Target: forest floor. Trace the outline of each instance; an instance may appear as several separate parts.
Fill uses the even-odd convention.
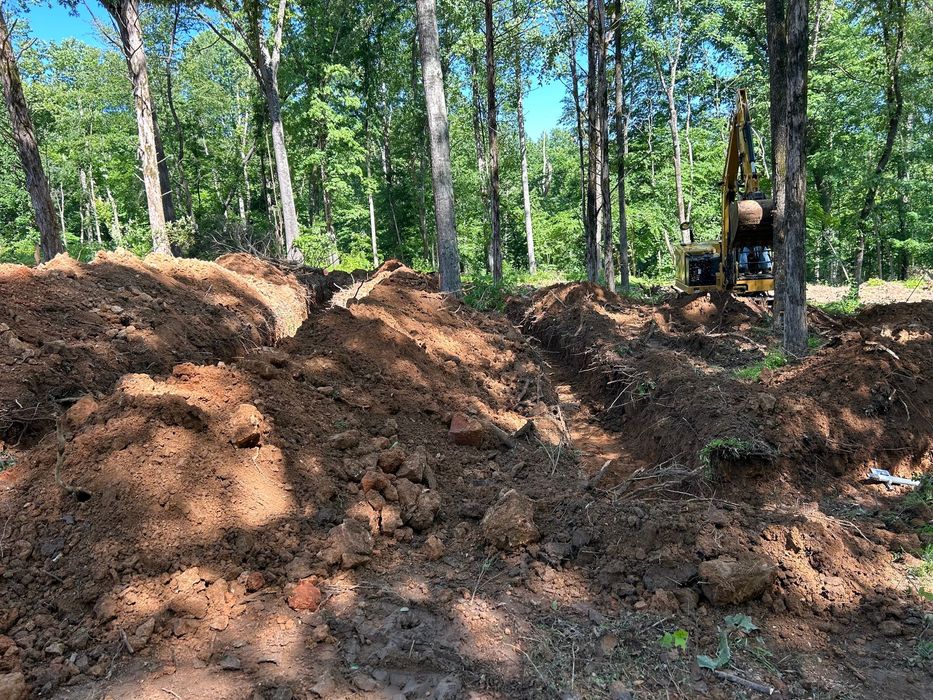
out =
[[[367,280],[278,268],[238,255],[210,263],[105,255],[84,266],[63,259],[37,269],[0,265],[0,429],[0,697],[119,698],[746,698],[769,692],[784,698],[929,698],[933,692],[933,584],[933,487],[889,490],[864,480],[870,466],[905,476],[933,471],[933,303],[887,304],[839,318],[813,310],[813,355],[794,365],[776,361],[765,313],[753,303],[725,296],[672,298],[656,304],[633,301],[581,282],[551,286],[508,301],[507,314],[481,313],[437,293],[434,279],[390,262]]]

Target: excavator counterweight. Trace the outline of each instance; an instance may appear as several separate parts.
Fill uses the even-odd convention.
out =
[[[774,273],[772,257],[774,233],[773,224],[774,204],[760,190],[747,91],[739,89],[736,108],[731,117],[726,159],[721,187],[722,207],[722,225],[719,240],[693,242],[690,224],[682,221],[681,229],[684,233],[684,242],[675,247],[675,287],[683,292],[730,291],[740,294],[772,294],[774,289]]]

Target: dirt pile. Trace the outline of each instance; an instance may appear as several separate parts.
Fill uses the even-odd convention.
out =
[[[876,466],[909,474],[929,467],[933,438],[933,383],[924,368],[933,366],[933,305],[928,303],[887,307],[884,312],[869,311],[842,322],[816,317],[816,343],[826,345],[798,364],[768,366],[772,355],[763,313],[750,302],[726,297],[683,297],[657,307],[628,300],[588,284],[569,284],[538,291],[529,302],[514,301],[510,316],[578,371],[602,419],[615,427],[631,450],[648,464],[678,462],[687,468],[722,467],[723,478],[774,469],[803,484],[835,474],[861,472]]]
[[[49,420],[84,393],[108,389],[126,372],[166,373],[180,361],[206,362],[230,359],[294,333],[307,316],[308,288],[289,275],[262,261],[240,254],[225,255],[215,263],[151,256],[143,261],[126,252],[100,252],[91,264],[80,264],[64,255],[37,269],[14,265],[0,265],[0,291],[5,299],[0,311],[0,435],[13,442],[29,431],[37,433],[47,428]]]
[[[903,698],[925,698],[930,676],[911,645],[925,634],[923,612],[907,574],[920,543],[906,521],[885,518],[885,494],[855,484],[855,466],[844,459],[842,478],[827,483],[828,463],[795,465],[777,437],[799,429],[790,397],[817,374],[789,366],[753,382],[732,372],[766,357],[757,308],[724,299],[637,304],[583,284],[552,288],[511,309],[551,351],[539,352],[506,318],[474,311],[437,293],[434,280],[393,263],[341,292],[333,309],[314,308],[293,337],[240,354],[177,363],[167,371],[125,373],[109,391],[79,399],[66,413],[61,439],[52,431],[0,477],[0,675],[23,673],[33,695],[76,698],[107,693],[115,697],[478,697],[739,697],[742,691],[696,667],[695,652],[715,654],[725,613],[748,615],[762,629],[733,646],[734,668],[792,698],[834,693],[868,698],[893,689]],[[851,353],[856,378],[902,383],[929,350],[929,317],[895,311],[826,329],[827,348],[814,357],[835,392],[846,386],[829,363],[836,353]],[[711,438],[739,435],[765,444],[754,465],[730,452],[730,442],[703,452]],[[689,652],[660,645],[663,633],[689,632]],[[64,482],[90,495],[79,501],[54,482],[57,463]],[[910,404],[909,428],[924,440],[922,413]],[[925,378],[917,377],[911,400],[924,407]],[[893,429],[878,412],[874,429]],[[855,649],[860,676],[849,671]],[[718,397],[710,408],[696,397]]]

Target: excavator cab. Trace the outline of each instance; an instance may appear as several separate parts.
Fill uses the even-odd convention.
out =
[[[694,242],[690,223],[681,223],[682,243],[675,247],[675,287],[686,294],[728,290],[740,294],[768,295],[774,292],[773,242],[773,203],[760,190],[747,94],[746,89],[739,89],[736,109],[732,116],[721,191],[722,201],[722,228],[719,240]]]

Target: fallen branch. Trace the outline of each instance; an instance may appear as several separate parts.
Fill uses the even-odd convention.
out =
[[[752,690],[768,695],[772,695],[777,691],[773,687],[743,678],[734,674],[714,669],[713,673],[718,677],[746,688]]]

